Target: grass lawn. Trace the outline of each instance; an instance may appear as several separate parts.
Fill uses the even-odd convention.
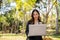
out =
[[[26,35],[24,34],[0,34],[0,40],[26,40]],[[49,36],[49,37],[53,39],[54,40],[60,40],[60,34],[55,34],[51,36]],[[47,36],[47,37],[48,37],[48,36]]]
[[[60,40],[60,34],[56,34],[52,35],[52,38],[55,40]]]

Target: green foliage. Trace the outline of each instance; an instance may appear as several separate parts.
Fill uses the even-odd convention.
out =
[[[3,25],[3,27],[8,26],[12,27],[12,25],[14,25],[21,28],[22,29],[23,27],[22,27],[23,25],[22,24],[26,21],[27,21],[27,19],[30,19],[31,17],[30,17],[30,14],[29,15],[26,14],[26,12],[30,11],[32,9],[34,8],[36,3],[38,3],[43,0],[23,0],[23,1],[22,0],[14,0],[16,2],[16,8],[14,9],[13,7],[12,10],[9,11],[8,12],[6,12],[3,15],[2,14],[0,14],[0,27],[2,27],[2,25]],[[57,16],[55,14],[52,14],[52,17],[51,16],[48,16],[48,20],[47,21],[48,21],[48,24],[51,24],[51,26],[52,28],[55,28],[55,17]],[[42,2],[44,7],[47,8],[46,2]],[[45,17],[42,19],[45,22],[45,19],[46,19],[46,14],[43,14],[43,17]],[[54,4],[53,6],[56,5],[56,3],[54,4],[55,0],[51,0],[51,3]],[[12,2],[12,0],[9,0],[6,2],[11,3]],[[59,7],[60,7],[60,3],[59,3]],[[24,26],[26,26],[26,24],[24,24]],[[16,11],[18,12],[16,13]],[[52,24],[54,24],[53,26]],[[55,10],[55,8],[54,9]],[[60,9],[59,10],[60,11]],[[50,12],[52,12],[50,11]],[[1,24],[3,24],[1,25]],[[5,26],[4,25],[5,25]],[[21,26],[21,27],[20,27]]]

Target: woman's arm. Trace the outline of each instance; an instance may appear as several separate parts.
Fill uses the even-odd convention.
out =
[[[29,29],[29,23],[27,23],[26,27],[26,31],[25,32],[28,37]]]

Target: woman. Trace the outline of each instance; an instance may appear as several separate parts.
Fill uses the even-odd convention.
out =
[[[41,21],[40,14],[38,10],[34,9],[32,12],[31,18],[32,16],[31,20],[28,21],[26,28],[26,34],[28,39],[31,40],[42,40],[42,36],[29,36],[28,38],[29,28],[29,24],[39,24]]]

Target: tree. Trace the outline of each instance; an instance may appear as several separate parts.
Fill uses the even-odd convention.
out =
[[[23,18],[24,22],[23,20],[24,24],[23,22],[23,28],[25,23],[26,25],[26,12],[30,10],[34,7],[36,0],[24,0],[24,3],[22,0],[20,1],[21,0],[16,0],[16,5],[17,3],[16,8],[16,10],[18,14],[21,14],[20,12],[23,11],[23,15],[24,13]],[[21,16],[22,15],[20,15],[20,16]]]
[[[56,6],[55,4],[56,8],[56,13],[57,11],[56,16],[57,16],[56,19],[56,33],[60,33],[59,32],[58,20],[59,15],[58,10],[57,0],[56,1]]]
[[[0,7],[1,9],[2,0],[0,0]]]

